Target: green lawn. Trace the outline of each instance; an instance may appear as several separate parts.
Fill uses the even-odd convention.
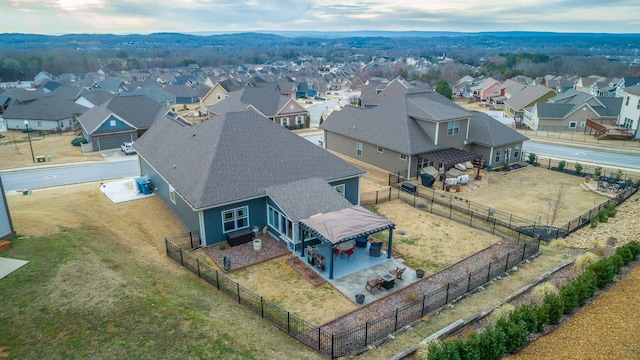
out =
[[[319,355],[252,314],[168,259],[149,263],[137,257],[131,250],[118,246],[111,233],[95,228],[67,229],[52,236],[14,240],[12,248],[1,253],[0,256],[31,261],[26,265],[0,281],[0,357],[31,359],[63,359],[75,358],[126,359],[271,359],[277,358],[318,359]]]

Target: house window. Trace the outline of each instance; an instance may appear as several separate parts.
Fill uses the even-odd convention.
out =
[[[569,124],[569,128],[576,128],[577,126],[577,122],[575,121],[570,121]]]
[[[284,117],[282,118],[281,119],[281,125],[284,126],[289,126],[289,119],[288,117]]]
[[[382,153],[383,153],[383,148],[379,146],[377,148],[377,152]]]
[[[42,127],[42,121],[38,121],[37,124],[38,127]]]
[[[582,121],[580,124],[580,127],[583,128],[586,126],[586,122]]]
[[[110,120],[110,125],[111,127],[115,127],[116,125],[116,120]]]
[[[630,97],[628,96],[626,97],[625,106],[628,106],[629,105]]]
[[[229,232],[234,231],[245,228],[248,228],[249,224],[248,217],[248,206],[244,206],[238,208],[227,210],[222,212],[223,232]]]
[[[633,119],[627,118],[625,118],[623,125],[624,128],[631,129],[633,126]]]
[[[73,121],[71,118],[69,121],[69,126],[72,126],[73,125]]]
[[[346,192],[345,184],[339,184],[332,187],[343,197],[345,197],[345,190]]]
[[[640,99],[638,100],[637,109],[640,109]]]
[[[292,239],[293,229],[293,223],[290,219],[280,212],[272,207],[268,205],[268,222],[271,227],[277,230],[280,234],[289,239]]]
[[[460,122],[458,121],[452,121],[454,122],[449,122],[447,125],[447,135],[455,135],[459,133]]]
[[[175,204],[176,203],[175,190],[172,186],[169,186],[169,195],[171,202]]]
[[[222,94],[217,94],[217,100],[221,100],[222,96]]]
[[[497,149],[495,155],[495,163],[499,163],[500,162],[501,154],[501,150],[499,149]]]
[[[357,156],[362,156],[362,143],[357,143],[357,148],[356,152]]]
[[[520,152],[519,150],[519,146],[517,145],[513,147],[515,148],[514,149],[513,156],[515,159],[519,159]]]
[[[400,156],[399,156],[401,160],[406,161],[407,159],[407,155],[405,154],[400,154]]]
[[[296,116],[296,124],[298,125],[302,125],[304,122],[304,116],[300,115]]]

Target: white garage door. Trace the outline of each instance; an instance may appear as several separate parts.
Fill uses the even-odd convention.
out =
[[[133,141],[132,138],[132,134],[122,134],[120,135],[106,136],[98,138],[99,145],[98,150],[102,150],[115,149],[119,148],[123,142],[129,142]]]

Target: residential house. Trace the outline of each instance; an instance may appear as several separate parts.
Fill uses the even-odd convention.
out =
[[[640,122],[640,84],[637,85],[625,87],[625,92],[621,109],[618,125],[635,134],[634,140],[640,140],[640,133],[638,129]]]
[[[304,235],[299,227],[300,221],[320,213],[325,214],[359,204],[359,179],[363,171],[276,124],[253,110],[224,113],[214,120],[193,125],[179,119],[157,122],[134,145],[139,155],[141,174],[150,181],[154,191],[190,230],[198,232],[204,246],[227,241],[229,235],[237,231],[266,228],[270,234],[293,250],[300,250]]]
[[[282,95],[271,86],[262,86],[253,88],[249,87],[230,93],[226,99],[216,104],[207,106],[206,108],[210,119],[229,112],[240,111],[251,109],[268,118],[282,126],[290,128],[308,128],[310,124],[309,114],[307,110],[293,98]]]
[[[504,107],[503,112],[505,116],[513,118],[516,122],[516,127],[521,122],[525,109],[532,106],[537,103],[543,103],[557,94],[553,89],[537,85],[539,86],[527,86],[504,101]]]
[[[159,103],[161,105],[165,107],[170,108],[176,105],[176,96],[169,92],[157,87],[139,87],[134,90],[120,93],[120,96],[131,96],[144,95]]]
[[[7,201],[1,177],[0,178],[0,239],[6,239],[14,237],[16,234],[11,218]]]
[[[199,103],[199,91],[195,88],[184,85],[166,85],[163,90],[174,95],[176,99],[176,104],[184,105],[193,104]]]
[[[397,97],[410,93],[425,92],[423,89],[417,88],[410,84],[401,77],[398,77],[390,82],[373,82],[370,84],[363,85],[360,96],[361,100],[361,106],[365,108],[372,108]]]
[[[640,84],[640,77],[623,77],[620,81],[618,87],[616,88],[616,92],[615,96],[618,97],[624,97],[625,89],[628,86],[632,86]]]
[[[205,108],[209,105],[215,104],[223,100],[227,97],[229,93],[239,90],[243,88],[242,84],[232,79],[225,79],[218,82],[214,84],[206,95],[201,98],[200,103],[201,108]]]
[[[599,81],[603,81],[605,78],[601,76],[593,75],[588,76],[590,77],[580,77],[577,81],[575,85],[575,89],[579,91],[591,94],[593,84]]]
[[[69,129],[75,127],[77,117],[87,111],[86,107],[77,104],[69,100],[55,96],[48,96],[34,100],[26,104],[15,103],[7,107],[3,115],[8,129],[25,129],[24,121],[28,121],[28,125],[32,130],[49,131],[59,131]]]
[[[107,79],[101,80],[96,82],[91,86],[93,90],[100,91],[106,91],[110,92],[114,94],[119,94],[119,93],[127,90],[126,84],[123,80],[118,78],[119,79]]]
[[[478,85],[471,88],[472,96],[478,100],[482,104],[487,104],[491,102],[494,97],[500,96],[500,82],[492,78],[488,78]]]
[[[614,125],[619,116],[622,103],[622,99],[613,97],[599,97],[584,93],[574,89],[570,89],[549,99],[546,103],[536,103],[532,108],[526,108],[523,117],[523,123],[529,128],[534,130],[553,131],[584,131],[589,120],[597,121],[602,124]]]
[[[87,108],[92,108],[102,104],[116,96],[110,92],[102,91],[94,91],[96,92],[91,92],[83,94],[75,100],[75,104],[76,103],[83,106]]]
[[[504,161],[506,149],[510,149],[506,158],[509,162],[517,162],[522,143],[527,138],[488,115],[467,111],[450,100],[435,92],[424,92],[398,96],[371,109],[346,106],[340,111],[334,111],[321,126],[324,131],[324,146],[330,150],[372,165],[393,173],[402,172],[414,178],[424,166],[454,166],[431,155],[444,153],[467,154],[471,160],[483,158],[486,164],[493,164],[497,156],[499,165]]]
[[[156,120],[167,118],[167,114],[173,116],[169,110],[143,94],[135,96],[117,96],[102,104],[91,108],[79,117],[78,121],[81,126],[83,136],[91,143],[94,151],[116,149],[124,142],[136,141]]]

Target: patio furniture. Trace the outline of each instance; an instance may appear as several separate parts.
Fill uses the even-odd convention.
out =
[[[347,257],[348,260],[352,255],[356,254],[355,253],[355,247],[344,251],[344,253]]]
[[[374,288],[380,290],[378,291],[382,291],[382,284],[384,283],[384,279],[381,277],[379,277],[375,279],[367,280],[365,287],[365,288],[369,293],[373,294],[373,290]]]
[[[389,270],[389,273],[399,280],[403,280],[402,277],[403,272],[406,270],[406,267],[402,268],[398,267],[397,268]]]
[[[372,242],[370,245],[369,251],[369,255],[375,257],[380,257],[381,255],[382,242]]]
[[[336,246],[336,249],[340,251],[339,252],[342,258],[345,254],[347,255],[350,255],[348,254],[345,253],[349,250],[351,255],[352,253],[353,254],[355,246],[352,242],[344,242],[346,243],[341,243]]]
[[[355,242],[355,246],[357,247],[361,247],[366,248],[368,241],[366,237],[358,237],[360,238],[356,238]]]
[[[248,229],[243,229],[231,232],[227,234],[227,242],[231,247],[239,245],[250,242],[253,238],[253,234],[251,230],[247,228]]]
[[[381,285],[384,289],[389,290],[394,287],[395,281],[395,276],[388,274],[387,274],[382,277],[383,279],[383,281]]]

